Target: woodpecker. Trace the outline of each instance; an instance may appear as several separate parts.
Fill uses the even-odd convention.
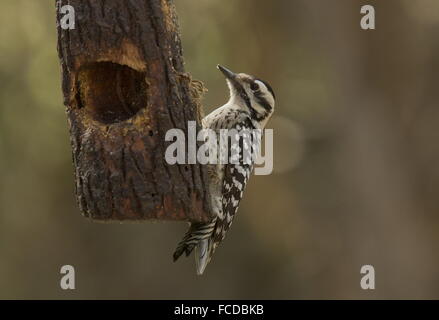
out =
[[[257,152],[259,145],[253,142],[249,148],[248,140],[239,138],[238,143],[220,145],[218,155],[224,152],[229,156],[233,153],[232,149],[238,153],[238,158],[225,164],[221,161],[208,167],[210,178],[209,190],[212,198],[213,220],[207,223],[191,223],[189,229],[175,251],[173,257],[175,262],[184,252],[188,257],[195,248],[195,255],[197,274],[202,275],[207,265],[210,261],[217,247],[223,240],[232,223],[247,183],[253,169],[254,158],[245,157],[243,150],[251,148],[252,152]],[[237,74],[222,66],[216,66],[224,75],[230,91],[230,97],[228,102],[205,117],[202,121],[203,128],[213,130],[218,136],[223,129],[230,130],[234,129],[239,132],[246,130],[251,132],[263,130],[274,111],[275,101],[274,91],[268,83],[253,76],[242,73]]]

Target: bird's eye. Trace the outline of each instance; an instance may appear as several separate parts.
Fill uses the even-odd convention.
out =
[[[258,91],[260,89],[258,84],[256,82],[252,82],[250,85],[251,90],[254,91]]]

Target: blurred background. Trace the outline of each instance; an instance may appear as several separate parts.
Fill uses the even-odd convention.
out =
[[[61,95],[59,63],[56,50],[55,6],[53,1],[36,0],[1,0],[0,8],[0,298],[65,299],[232,299],[439,298],[439,116],[437,83],[439,79],[439,2],[435,0],[390,0],[384,1],[328,0],[177,0],[187,71],[204,82],[209,91],[205,97],[206,113],[225,102],[227,91],[223,76],[214,68],[219,62],[236,71],[254,74],[271,83],[277,94],[276,116],[269,125],[274,129],[274,171],[272,175],[252,177],[232,228],[202,278],[196,276],[192,257],[173,264],[171,257],[174,249],[187,227],[184,223],[95,224],[82,217],[76,205],[68,129]],[[59,286],[61,265],[72,264],[76,270],[76,291],[62,291]],[[360,30],[360,7],[365,4],[374,5],[376,10],[376,31]],[[360,267],[367,264],[375,266],[377,290],[365,291],[360,288]]]

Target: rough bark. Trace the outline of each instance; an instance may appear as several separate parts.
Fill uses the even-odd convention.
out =
[[[175,11],[171,0],[138,0],[134,1],[118,0],[57,0],[58,49],[62,72],[62,87],[69,125],[75,173],[77,201],[84,216],[97,220],[144,220],[148,219],[206,221],[210,219],[206,169],[200,165],[168,165],[164,157],[166,148],[165,135],[168,129],[178,128],[186,132],[188,121],[195,120],[199,126],[201,116],[199,99],[204,89],[184,72],[182,52]],[[59,9],[64,5],[74,6],[76,17],[75,30],[63,30],[59,22],[62,16]]]

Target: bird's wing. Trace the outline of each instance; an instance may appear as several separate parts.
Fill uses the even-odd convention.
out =
[[[239,132],[246,129],[247,133],[239,136],[239,140],[229,138],[228,159],[234,160],[224,165],[222,184],[222,207],[223,215],[222,219],[217,219],[215,230],[213,237],[214,247],[216,247],[224,238],[231,225],[238,208],[252,171],[254,164],[252,153],[258,151],[259,145],[259,137],[253,137],[250,130],[254,128],[249,118],[244,121],[239,121],[242,125],[236,128]]]

